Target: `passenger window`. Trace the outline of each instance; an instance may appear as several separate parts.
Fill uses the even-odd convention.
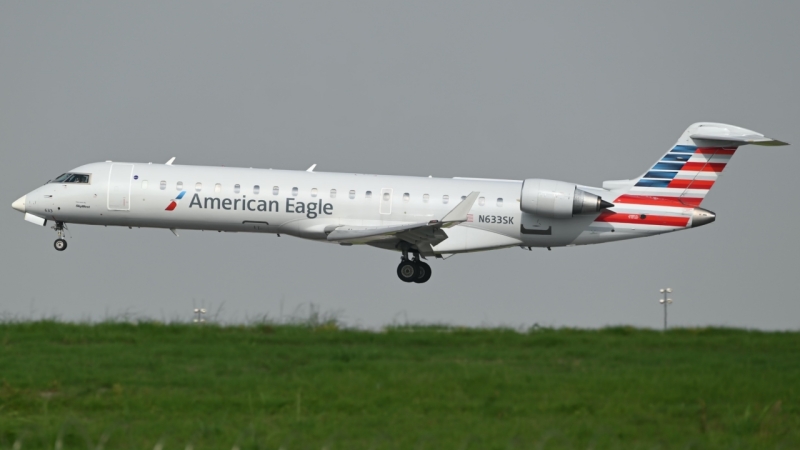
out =
[[[148,182],[149,181],[146,180],[142,181],[142,189],[145,190],[146,190],[148,186]]]
[[[479,197],[478,202],[479,206],[484,206],[485,204],[485,197]]]
[[[297,196],[298,194],[298,189],[297,187],[293,187],[292,190],[292,196]]]
[[[221,184],[217,183],[218,184],[215,184],[214,192],[216,193],[220,193],[221,191]]]
[[[383,201],[389,201],[390,199],[390,194],[388,192],[384,192],[386,193],[383,193]]]
[[[356,195],[356,191],[354,190],[350,190],[349,193],[349,197],[350,199],[354,199]]]
[[[279,193],[279,186],[274,186],[273,189],[273,195],[278,195]]]
[[[183,190],[183,183],[184,182],[180,181],[176,183],[176,190],[181,191],[179,190]]]
[[[253,193],[257,195],[258,194],[260,193],[260,186],[258,185],[254,185],[253,189]]]
[[[443,197],[442,199],[444,204],[448,204],[449,202],[449,195],[443,195]]]
[[[167,182],[165,181],[161,181],[160,184],[160,188],[161,190],[165,190],[167,186]]]
[[[336,198],[337,191],[336,190],[336,189],[331,189],[330,194],[330,198]]]
[[[240,186],[239,184],[235,184],[234,187],[234,193],[238,194],[239,192],[240,194]]]
[[[498,198],[497,201],[497,205],[498,207],[502,207],[503,205],[503,200],[502,198]]]
[[[311,196],[313,197],[317,197],[318,192],[317,188],[312,188],[311,191]]]
[[[365,198],[367,199],[371,199],[372,195],[372,192],[368,190],[367,192],[366,190]]]
[[[408,193],[404,193],[403,196],[403,201],[405,202],[409,202],[410,198],[410,194]]]
[[[202,183],[198,182],[195,187],[196,191],[199,192],[202,190]]]
[[[423,201],[424,203],[428,203],[429,202],[429,198],[430,198],[429,194],[424,194],[423,197]]]

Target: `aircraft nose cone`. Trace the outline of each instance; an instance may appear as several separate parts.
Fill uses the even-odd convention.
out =
[[[23,196],[17,200],[12,203],[12,208],[23,213],[26,212],[25,204],[26,202],[26,196]]]

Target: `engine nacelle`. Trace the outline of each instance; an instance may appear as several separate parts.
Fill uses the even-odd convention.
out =
[[[556,219],[567,219],[576,215],[595,214],[606,208],[614,206],[610,202],[603,201],[599,196],[580,190],[575,184],[555,180],[537,179],[528,179],[523,182],[520,201],[520,208],[523,212]]]

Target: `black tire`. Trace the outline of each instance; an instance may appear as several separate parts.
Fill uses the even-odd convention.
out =
[[[405,282],[413,282],[417,277],[419,271],[416,264],[411,261],[402,261],[397,268],[397,274],[400,279]]]
[[[54,248],[58,251],[64,251],[67,247],[67,241],[59,238],[54,243]]]
[[[428,281],[431,277],[432,271],[430,267],[427,263],[420,261],[417,262],[418,268],[418,272],[417,276],[414,280],[415,283],[424,283]]]

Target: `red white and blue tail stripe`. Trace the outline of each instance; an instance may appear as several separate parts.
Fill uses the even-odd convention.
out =
[[[629,192],[618,197],[614,203],[623,203],[680,207],[698,207],[715,183],[735,152],[737,147],[702,147],[694,145],[675,145],[675,146],[657,162],[654,166],[638,179]]]
[[[714,214],[699,207],[739,147],[748,144],[773,146],[787,144],[766,137],[753,131],[730,125],[715,123],[695,123],[686,130],[675,145],[641,176],[633,180],[612,181],[604,183],[603,187],[615,193],[614,208],[602,212],[595,222],[635,230],[649,229],[653,232],[662,232],[701,225],[713,221]]]
[[[615,200],[614,204],[629,204],[691,208],[699,206],[714,185],[739,146],[750,144],[761,145],[787,145],[782,142],[767,138],[763,135],[743,128],[725,124],[713,123],[694,123],[683,133],[676,144],[642,176],[633,181],[632,186]]]

